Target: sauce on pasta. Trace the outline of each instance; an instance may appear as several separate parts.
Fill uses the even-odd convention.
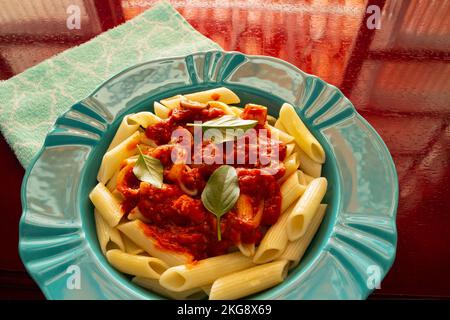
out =
[[[235,159],[240,147],[244,151],[245,159],[244,164],[230,164],[236,168],[241,196],[234,208],[223,216],[221,222],[222,238],[219,242],[217,235],[216,217],[203,206],[200,196],[210,176],[221,164],[209,164],[205,161],[199,164],[173,164],[171,157],[172,152],[183,139],[174,140],[171,135],[175,129],[188,130],[191,134],[194,129],[186,124],[196,121],[208,121],[225,115],[222,109],[198,103],[190,102],[173,109],[167,119],[147,127],[145,135],[157,145],[142,152],[160,160],[164,168],[164,183],[161,189],[145,182],[140,182],[133,173],[133,164],[123,164],[117,180],[117,189],[123,197],[122,210],[128,215],[136,206],[142,215],[145,233],[155,239],[159,247],[178,252],[188,253],[198,260],[227,253],[238,244],[259,244],[268,227],[278,220],[281,209],[281,199],[279,179],[285,172],[283,161],[286,155],[286,144],[267,136],[264,140],[259,138],[252,142],[244,136],[230,142],[233,146],[221,155],[225,159]],[[263,142],[269,145],[278,144],[276,161],[264,166],[261,162],[249,163],[249,151],[260,148]],[[257,120],[256,131],[266,128],[267,109],[258,105],[248,104],[240,116],[243,119]],[[191,153],[192,157],[199,153],[206,153],[208,147],[210,157],[217,157],[217,153],[209,151],[218,149],[212,142],[204,141],[199,149],[192,145]],[[269,168],[273,174],[265,174]],[[239,139],[244,139],[243,144],[238,143]]]

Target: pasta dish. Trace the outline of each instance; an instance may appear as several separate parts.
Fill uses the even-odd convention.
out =
[[[169,298],[178,299],[238,299],[267,289],[280,283],[287,277],[288,271],[298,265],[325,216],[326,204],[322,203],[327,187],[327,181],[321,174],[325,156],[324,150],[302,121],[292,105],[286,103],[281,106],[278,118],[269,115],[267,107],[249,102],[241,107],[239,97],[229,89],[223,87],[204,91],[171,97],[154,103],[154,112],[145,111],[124,116],[102,160],[97,178],[98,183],[88,196],[95,207],[94,214],[99,245],[108,262],[117,270],[131,276],[134,283]]]

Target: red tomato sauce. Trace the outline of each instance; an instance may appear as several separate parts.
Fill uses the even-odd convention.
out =
[[[145,233],[155,239],[160,247],[169,250],[193,255],[194,261],[226,253],[239,243],[252,244],[259,244],[268,227],[279,219],[281,208],[281,199],[279,179],[285,172],[283,161],[286,155],[286,144],[274,140],[278,147],[278,160],[265,166],[260,163],[250,163],[246,153],[244,164],[228,163],[236,168],[241,193],[250,196],[253,212],[252,216],[241,217],[235,207],[220,218],[222,239],[218,241],[216,217],[205,208],[201,201],[201,193],[211,174],[222,164],[211,164],[201,163],[175,166],[171,159],[171,153],[175,145],[171,138],[172,131],[180,127],[193,130],[185,124],[197,121],[207,121],[225,115],[221,109],[207,106],[202,108],[188,109],[181,107],[172,110],[169,118],[146,129],[146,136],[154,141],[157,147],[145,152],[160,160],[164,168],[164,186],[160,189],[148,183],[139,181],[133,174],[133,165],[125,166],[119,175],[116,189],[123,195],[122,210],[127,214],[137,206],[143,217]],[[265,108],[255,105],[247,105],[241,117],[245,119],[253,119],[259,121],[255,129],[265,129],[267,113]],[[225,161],[227,158],[236,160],[236,155],[239,148],[243,148],[247,152],[252,149],[259,150],[259,137],[256,143],[247,142],[240,145],[234,140],[231,150],[220,155]],[[191,149],[193,158],[196,152],[204,152],[206,147],[216,147],[209,142],[204,142],[199,150]],[[262,214],[257,219],[257,214],[262,208]],[[266,174],[270,170],[271,174]]]

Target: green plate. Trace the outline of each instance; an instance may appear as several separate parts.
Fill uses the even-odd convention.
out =
[[[48,299],[159,299],[163,297],[132,284],[129,277],[113,269],[102,254],[96,236],[92,205],[88,198],[89,191],[95,186],[100,162],[124,115],[134,112],[153,109],[153,102],[165,97],[224,86],[237,92],[243,104],[250,102],[266,105],[272,115],[277,116],[282,103],[287,102],[293,105],[307,126],[324,147],[327,159],[322,172],[330,184],[324,202],[329,204],[324,221],[299,266],[292,270],[282,284],[251,297],[258,299],[365,299],[387,273],[395,258],[397,237],[395,220],[398,197],[398,182],[394,164],[387,148],[377,133],[357,112],[349,100],[335,87],[279,59],[262,56],[251,56],[236,52],[209,51],[186,56],[152,61],[129,68],[108,80],[87,98],[74,105],[58,119],[46,138],[45,143],[26,171],[21,191],[23,210],[20,225],[19,251],[24,265]]]

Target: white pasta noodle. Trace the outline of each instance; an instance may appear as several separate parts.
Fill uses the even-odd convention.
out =
[[[290,241],[294,241],[303,236],[320,204],[326,192],[327,184],[327,180],[322,177],[314,179],[307,187],[305,191],[291,212],[287,224],[287,234]]]
[[[281,183],[283,182],[288,178],[297,170],[299,166],[296,153],[294,153],[292,154],[284,160],[285,172],[284,176],[278,181]]]
[[[94,215],[96,227],[97,236],[99,241],[100,247],[103,253],[106,254],[106,251],[112,249],[119,249],[124,250],[125,247],[124,242],[118,230],[109,226],[104,220],[96,208],[94,211]]]
[[[292,211],[293,207],[292,206],[286,210],[286,212],[281,215],[277,222],[268,229],[256,251],[256,252],[253,258],[253,262],[259,264],[266,263],[274,260],[280,256],[284,251],[286,247],[288,242],[288,238],[286,230],[288,217]]]
[[[98,183],[89,195],[90,198],[95,207],[106,223],[111,227],[117,226],[123,215],[120,205],[119,201],[117,199],[102,183]]]
[[[136,122],[130,120],[130,117],[134,114],[131,114],[124,117],[112,141],[109,146],[107,151],[111,150],[113,148],[119,144],[130,136],[138,130],[139,126],[139,124],[135,123]]]
[[[286,144],[286,157],[289,157],[294,151],[296,145],[294,144],[296,143],[290,143]]]
[[[281,186],[280,190],[281,194],[281,212],[283,212],[303,194],[306,188],[305,185],[300,183],[300,172],[296,171],[287,179],[284,182]]]
[[[137,145],[140,141],[140,133],[137,131],[132,134],[132,135],[110,150],[104,155],[98,174],[97,178],[99,182],[106,183],[114,174],[120,167],[121,162],[126,159],[137,153]]]
[[[144,232],[145,224],[139,220],[135,220],[130,222],[124,223],[118,226],[118,229],[151,256],[156,257],[160,259],[170,266],[174,266],[183,264],[188,263],[192,261],[192,256],[185,254],[162,249],[157,245],[157,241],[149,235]]]
[[[249,244],[243,243],[239,243],[237,246],[240,251],[244,256],[251,257],[255,254],[255,244],[253,243]]]
[[[133,255],[122,251],[117,249],[107,251],[106,255],[108,262],[121,272],[132,275],[137,276],[154,279],[159,279],[161,274],[169,267],[161,260],[157,258],[153,257],[149,257],[141,255]]]
[[[238,117],[242,114],[243,110],[242,108],[232,106],[231,109],[236,116]]]
[[[198,288],[191,289],[181,292],[174,292],[169,290],[165,288],[160,285],[158,280],[141,277],[133,277],[132,282],[142,287],[152,291],[163,296],[177,300],[195,300],[204,298],[206,294],[202,289]]]
[[[322,147],[315,137],[311,133],[300,118],[296,112],[293,106],[285,102],[280,109],[279,118],[288,133],[293,136],[298,146],[312,159],[317,162],[321,163],[325,163],[325,153]]]
[[[124,251],[130,254],[136,255],[144,253],[145,251],[126,236],[122,234],[122,238],[124,246]]]
[[[273,138],[274,138],[287,144],[292,142],[294,141],[294,137],[285,132],[282,131],[270,125],[268,126],[271,132]]]
[[[225,114],[234,115],[234,113],[232,109],[227,104],[220,101],[209,101],[207,102],[210,107],[214,107],[223,110]]]
[[[319,177],[321,176],[322,164],[319,163],[311,159],[302,149],[297,146],[296,150],[295,151],[297,155],[298,158],[299,168],[307,174],[315,178]]]
[[[160,103],[155,101],[154,104],[154,111],[157,116],[161,119],[165,119],[169,117],[170,111],[171,110]]]
[[[182,265],[170,268],[161,275],[160,282],[161,285],[166,288],[173,291],[183,291],[194,288],[203,286],[211,283],[218,278],[225,275],[244,269],[248,268],[254,265],[251,259],[238,252],[228,254],[205,259],[194,263],[195,264]]]
[[[274,286],[282,282],[286,278],[288,269],[288,260],[281,260],[261,265],[225,276],[218,279],[212,285],[209,298],[211,300],[227,300],[238,299]]]
[[[327,206],[326,204],[321,204],[314,215],[310,224],[304,235],[298,239],[292,242],[289,242],[285,250],[279,259],[285,259],[291,261],[291,267],[297,266],[311,242],[318,229],[319,228],[325,214]]]
[[[160,118],[151,112],[146,111],[144,112],[140,112],[129,116],[129,121],[136,123],[140,126],[144,128],[146,128],[150,125],[156,124],[157,123],[161,121],[161,118]]]

